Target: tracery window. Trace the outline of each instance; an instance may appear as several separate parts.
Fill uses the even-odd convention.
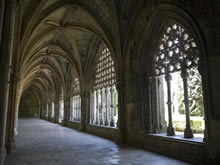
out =
[[[61,121],[64,120],[64,102],[65,101],[61,100],[59,102],[59,123],[63,122]]]
[[[91,93],[91,97],[90,120],[90,124],[104,125],[107,126],[115,127],[118,119],[118,107],[117,109],[118,99],[116,87],[116,75],[114,62],[112,59],[111,54],[108,48],[104,48],[101,52],[101,54],[98,59],[96,66],[95,82],[93,88],[93,92]]]
[[[80,89],[80,85],[79,78],[75,78],[74,80],[73,87],[73,92],[74,94],[72,98],[71,99],[71,108],[70,117],[70,121],[73,121],[80,122],[81,116],[81,104]]]
[[[176,23],[172,23],[167,26],[160,42],[158,52],[155,59],[155,73],[156,77],[162,77],[164,86],[164,95],[165,101],[167,105],[163,106],[168,110],[167,116],[168,120],[167,135],[170,136],[176,135],[175,134],[173,123],[173,113],[185,114],[185,121],[184,138],[193,138],[193,132],[191,126],[190,117],[194,112],[196,108],[203,116],[203,98],[201,76],[198,71],[200,61],[198,48],[196,42],[190,34],[183,26]],[[174,117],[179,117],[176,114]]]

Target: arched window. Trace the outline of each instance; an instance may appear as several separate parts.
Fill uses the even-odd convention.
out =
[[[118,102],[118,96],[115,84],[116,82],[116,75],[114,62],[112,59],[111,54],[108,48],[104,48],[101,52],[101,54],[98,58],[96,65],[96,69],[95,80],[93,88],[93,91],[91,95],[91,99],[90,120],[90,124],[104,125],[107,126],[115,127],[118,119],[118,110],[117,106]]]
[[[70,120],[73,121],[80,122],[81,116],[81,104],[80,89],[80,85],[79,78],[75,78],[73,84],[73,92],[74,94],[72,98],[71,99],[71,105]]]
[[[181,132],[181,125],[185,124],[183,129],[185,138],[193,138],[193,131],[191,125],[197,123],[197,124],[201,122],[200,129],[204,126],[203,116],[204,112],[202,87],[201,76],[198,71],[200,61],[198,48],[196,43],[192,36],[183,26],[176,23],[172,23],[167,26],[163,35],[160,41],[158,50],[156,55],[155,62],[155,77],[163,79],[160,84],[164,87],[157,91],[161,95],[160,99],[164,97],[164,108],[167,109],[166,119],[168,123],[167,131],[167,135],[171,136],[175,135],[174,124],[176,124],[177,129]],[[199,122],[194,122],[190,120],[190,116],[196,116],[198,121]]]

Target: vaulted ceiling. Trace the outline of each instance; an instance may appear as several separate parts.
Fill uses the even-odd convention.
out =
[[[21,94],[29,89],[41,98],[46,94],[50,95],[51,99],[64,97],[68,92],[64,90],[68,88],[70,89],[72,81],[75,77],[80,77],[80,82],[84,84],[88,73],[91,69],[89,66],[93,64],[98,51],[103,45],[107,45],[112,52],[114,52],[114,45],[110,44],[115,42],[115,22],[113,10],[113,1],[103,0],[90,1],[84,0],[67,1],[59,0],[46,0],[32,1],[24,0],[19,2],[18,6],[19,10],[18,15],[19,19],[17,32],[19,33],[19,37],[17,38],[19,47],[16,60],[18,70],[20,74],[21,80],[19,85]]]

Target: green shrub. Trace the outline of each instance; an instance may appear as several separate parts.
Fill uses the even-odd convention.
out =
[[[196,120],[190,120],[192,131],[193,129],[193,133],[203,133],[203,130],[201,129],[202,125],[202,121]],[[175,120],[174,122],[173,120],[173,125],[176,131],[183,132],[184,132],[184,130],[186,126],[186,122],[184,121],[179,121]]]

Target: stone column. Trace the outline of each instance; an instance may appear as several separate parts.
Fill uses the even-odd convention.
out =
[[[104,90],[105,98],[105,126],[108,126],[108,90],[107,86]]]
[[[76,121],[79,121],[80,116],[79,111],[80,104],[79,100],[79,96],[76,96],[76,115],[77,113],[76,117]]]
[[[81,109],[80,107],[81,113],[80,129],[81,131],[85,131],[88,120],[89,121],[86,115],[88,114],[88,109],[87,104],[89,104],[87,97],[89,97],[89,93],[85,91],[86,92],[82,92],[81,94],[81,98],[80,96],[78,97],[82,100],[80,101]]]
[[[99,114],[99,100],[98,102],[99,96],[99,92],[100,91],[96,90],[96,119],[95,124],[98,124],[99,122],[99,118],[98,120]]]
[[[186,118],[186,128],[184,130],[184,138],[193,138],[193,134],[190,123],[190,117],[189,106],[188,91],[187,79],[188,75],[187,70],[184,68],[183,67],[181,74],[183,80],[184,94],[184,102],[185,106]]]
[[[76,96],[74,96],[74,100],[73,104],[74,108],[74,115],[73,120],[76,121],[77,111],[76,107],[77,109],[76,105],[77,107],[76,100]]]
[[[175,133],[172,120],[172,108],[171,93],[171,86],[170,82],[172,79],[171,75],[168,73],[165,75],[165,79],[167,83],[167,91],[168,97],[167,95],[168,99],[167,103],[168,107],[168,113],[169,121],[167,131],[167,136],[175,136]]]
[[[64,99],[64,125],[68,125],[67,124],[69,120],[70,106],[70,97],[68,96],[67,95]]]
[[[70,98],[70,108],[69,117],[69,121],[72,121],[72,113],[73,115],[72,109],[73,105],[72,102],[72,98]]]
[[[86,108],[86,115],[85,113],[86,117],[86,122],[85,120],[87,126],[90,122],[90,109],[91,111],[90,102],[90,92],[85,92],[85,97],[86,101],[85,99],[86,106],[85,104]]]
[[[121,82],[117,82],[116,85],[117,90],[118,94],[118,101],[119,105],[118,106],[118,117],[117,126],[119,129],[119,136],[117,140],[117,143],[125,143],[125,129],[124,125],[125,125],[124,117],[123,104],[124,106],[123,101],[124,97],[123,92],[124,88],[123,87],[123,83]],[[114,92],[113,93],[114,95]]]
[[[100,121],[100,125],[103,125],[103,91],[104,90],[100,89],[101,103],[99,111]]]
[[[95,91],[91,93],[90,98],[90,124],[93,124],[94,122],[94,117],[95,109],[94,105],[95,101],[95,94],[96,96],[95,92]]]
[[[55,122],[58,123],[59,123],[59,101],[56,100],[54,103],[54,107],[55,115],[54,113],[55,118]]]
[[[51,120],[52,108],[52,103],[50,101],[48,104],[48,120],[50,121]]]
[[[3,165],[6,153],[5,146],[5,137],[7,114],[8,92],[9,88],[8,81],[9,71],[10,51],[12,32],[13,23],[12,25],[13,19],[14,6],[17,2],[13,0],[1,0],[0,3],[0,68],[1,72],[0,81],[0,128],[0,165]]]
[[[10,77],[9,97],[8,104],[8,110],[7,123],[7,127],[6,144],[6,148],[8,153],[10,153],[15,146],[15,142],[14,138],[15,132],[14,132],[16,124],[16,100],[17,84],[20,78],[18,73],[12,73]]]
[[[110,101],[111,99],[110,106],[110,115],[111,121],[110,122],[110,126],[114,127],[115,126],[114,117],[114,101],[113,103],[114,99],[114,86],[111,86],[110,91],[110,99],[111,97]]]

